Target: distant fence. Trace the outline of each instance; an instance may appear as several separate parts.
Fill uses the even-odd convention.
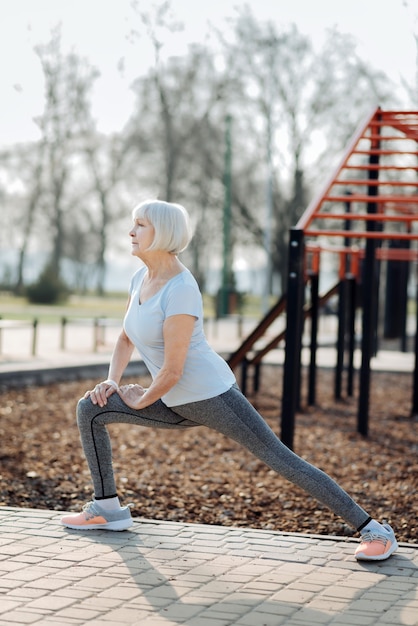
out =
[[[33,357],[36,355],[37,339],[37,333],[38,321],[36,318],[31,321],[10,320],[0,319],[0,354],[2,354],[3,333],[6,331],[19,329],[26,328],[32,329],[31,353]]]
[[[106,343],[105,332],[107,327],[121,327],[121,319],[113,319],[101,317],[95,318],[70,318],[62,317],[61,322],[60,349],[64,351],[67,345],[67,331],[69,326],[80,326],[87,327],[91,326],[93,330],[93,342],[92,346],[93,352],[97,352],[100,345],[105,345]]]
[[[0,356],[6,354],[25,353],[27,348],[27,354],[34,357],[44,353],[49,350],[62,352],[74,350],[76,343],[80,348],[80,333],[75,333],[75,329],[82,329],[82,342],[87,351],[97,353],[102,346],[114,343],[115,336],[114,332],[109,342],[107,336],[107,329],[122,329],[122,320],[104,317],[63,317],[55,323],[47,322],[39,322],[38,318],[23,320],[12,320],[0,318]],[[227,353],[236,349],[236,345],[254,326],[254,319],[232,314],[219,318],[204,318],[204,327],[210,343],[215,344],[215,349],[223,353]],[[19,346],[10,338],[19,328],[28,332],[18,334]],[[44,346],[45,333],[52,325],[54,332],[48,333],[48,347]]]
[[[102,317],[90,318],[74,318],[62,317],[60,323],[60,343],[59,348],[63,351],[67,350],[68,338],[68,330],[70,326],[87,327],[92,327],[92,351],[97,352],[100,345],[105,345],[106,341],[106,328],[111,327],[121,327],[121,319],[111,319]],[[0,318],[0,356],[3,352],[3,336],[5,332],[11,332],[18,329],[31,329],[32,333],[30,343],[30,353],[33,357],[37,355],[37,347],[39,323],[38,319],[28,320],[9,320]]]

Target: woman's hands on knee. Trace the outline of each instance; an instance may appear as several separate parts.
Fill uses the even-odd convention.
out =
[[[119,388],[116,382],[111,380],[107,380],[97,384],[93,389],[86,392],[84,396],[85,399],[90,398],[92,403],[101,407],[105,406],[109,397],[119,390]]]
[[[131,384],[125,385],[119,387],[117,391],[118,394],[126,405],[133,409],[137,409],[140,401],[146,390],[141,385],[135,384]]]

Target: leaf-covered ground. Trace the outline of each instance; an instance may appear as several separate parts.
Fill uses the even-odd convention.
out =
[[[137,428],[126,425],[111,425],[110,430],[113,444],[114,462],[121,500],[134,503],[133,515],[153,519],[272,529],[282,531],[345,535],[354,534],[342,521],[303,492],[273,472],[236,443],[203,427],[182,432]],[[370,432],[367,439],[356,433],[357,398],[335,402],[333,398],[333,372],[321,369],[318,380],[317,407],[303,408],[296,421],[295,451],[331,475],[365,508],[375,517],[389,521],[394,526],[400,541],[418,543],[418,419],[411,415],[412,391],[412,375],[373,373],[370,403]],[[79,441],[74,415],[77,399],[97,381],[81,381],[7,391],[0,394],[0,505],[77,511],[91,496],[91,484]],[[280,432],[281,369],[267,365],[262,372],[262,389],[250,399],[276,432]]]

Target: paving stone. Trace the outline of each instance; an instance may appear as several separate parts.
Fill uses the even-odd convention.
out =
[[[17,624],[21,626],[27,624],[31,624],[39,620],[39,616],[31,612],[27,612],[19,610],[14,611],[5,613],[0,616],[5,626],[11,623]]]
[[[49,594],[41,597],[27,604],[26,607],[28,610],[41,609],[46,609],[50,611],[56,611],[70,605],[74,602],[73,598]]]
[[[21,510],[0,507],[0,624],[71,626],[175,626],[182,624],[189,626],[318,626],[323,624],[337,626],[418,626],[418,546],[403,544],[398,553],[383,563],[357,563],[353,557],[354,541],[338,538],[185,524],[142,520],[135,522],[133,530],[123,533],[90,532],[87,536],[57,526],[58,512]]]

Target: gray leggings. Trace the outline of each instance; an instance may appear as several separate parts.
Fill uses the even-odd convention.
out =
[[[368,514],[333,480],[325,473],[299,457],[283,444],[238,388],[234,386],[228,391],[214,398],[169,408],[161,400],[140,411],[129,409],[116,393],[109,398],[107,405],[102,408],[94,404],[88,399],[80,399],[77,409],[77,419],[83,448],[93,480],[94,494],[98,499],[117,495],[112,462],[111,444],[106,425],[113,423],[126,423],[150,427],[183,429],[201,425],[211,428],[227,436],[241,444],[275,471],[304,490],[345,520],[348,524],[357,529],[369,518]]]

